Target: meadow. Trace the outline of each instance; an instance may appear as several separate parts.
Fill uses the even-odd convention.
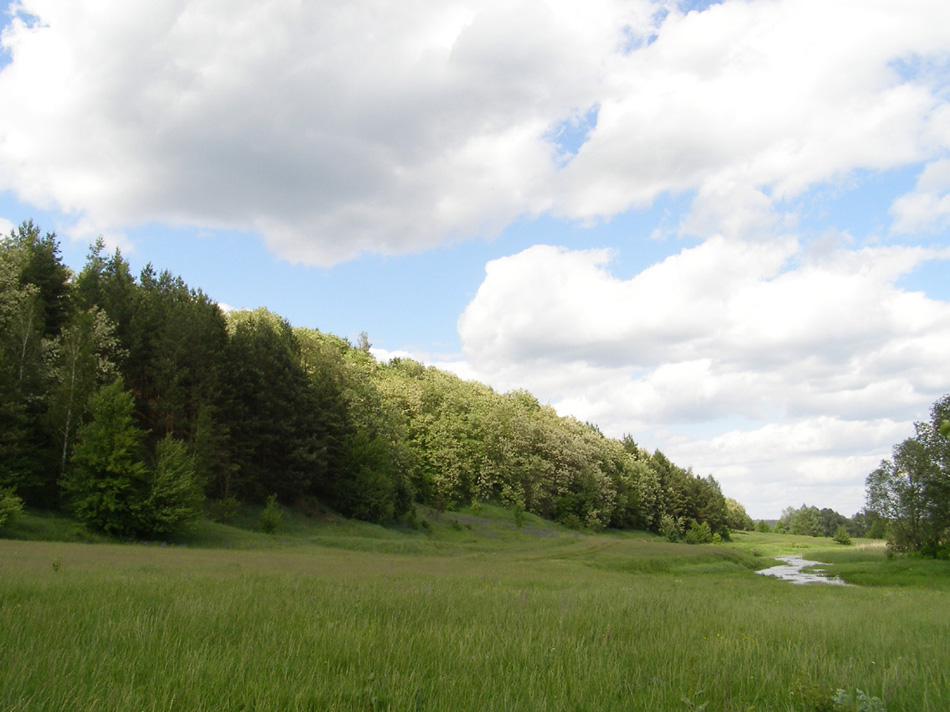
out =
[[[0,539],[0,709],[13,711],[120,710],[618,710],[828,710],[836,689],[861,690],[884,701],[887,710],[950,710],[950,570],[946,562],[887,558],[881,546],[836,547],[829,539],[741,533],[730,543],[706,546],[675,545],[646,534],[577,534],[528,515],[518,528],[504,510],[486,507],[457,513],[424,512],[425,527],[383,528],[327,516],[309,517],[287,511],[275,536],[256,532],[253,510],[232,527],[203,521],[168,545],[62,541],[82,534],[60,519],[27,514]],[[797,586],[753,573],[780,553],[806,553],[857,586]]]

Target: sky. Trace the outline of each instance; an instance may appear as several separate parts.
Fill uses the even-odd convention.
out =
[[[377,357],[409,356],[504,390],[525,388],[561,413],[595,423],[610,437],[626,435],[701,475],[711,475],[756,518],[777,518],[787,506],[815,505],[851,515],[864,505],[864,479],[950,387],[950,3],[942,0],[734,0],[718,3],[669,0],[390,0],[140,0],[23,0],[0,4],[0,230],[29,218],[60,237],[64,261],[78,271],[98,235],[139,269],[149,263],[177,274],[228,308],[267,307],[295,324],[355,339],[367,331]]]

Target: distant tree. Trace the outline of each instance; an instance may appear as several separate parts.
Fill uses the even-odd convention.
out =
[[[48,337],[56,335],[68,317],[70,306],[70,270],[62,261],[55,233],[41,234],[40,228],[29,219],[12,231],[4,241],[2,250],[17,253],[19,282],[21,286],[32,285],[36,290],[39,308],[39,320],[42,325],[42,335]]]
[[[0,485],[14,486],[30,504],[41,504],[49,469],[47,439],[42,423],[45,405],[46,370],[44,360],[44,339],[55,337],[68,306],[68,270],[60,263],[54,236],[40,237],[38,228],[28,221],[0,242]]]
[[[816,507],[803,504],[800,508],[788,507],[783,510],[782,515],[775,530],[797,535],[813,536],[815,537],[823,535],[820,510]]]
[[[159,443],[153,468],[149,468],[144,457],[144,432],[135,425],[133,417],[134,399],[119,380],[101,388],[92,400],[90,422],[80,428],[69,468],[61,482],[69,507],[77,519],[91,528],[116,536],[129,537],[163,537],[178,530],[187,522],[199,516],[203,495],[195,474],[193,461],[184,444],[169,437]]]
[[[726,523],[729,528],[737,531],[742,530],[749,531],[753,530],[755,525],[753,521],[746,511],[743,505],[734,499],[726,497],[725,501],[727,513]]]
[[[13,266],[0,254],[0,487],[15,487],[32,484],[33,474],[40,469],[33,466],[30,456],[31,447],[29,441],[30,432],[27,407],[20,385],[18,342],[14,335],[16,321],[20,313],[25,295],[18,283],[18,278]]]
[[[898,550],[922,552],[934,556],[950,549],[950,442],[940,434],[940,426],[950,413],[950,394],[935,402],[931,410],[931,421],[915,423],[915,435],[894,447],[892,460],[883,460],[881,465],[866,478],[867,510],[887,522],[888,541]]]
[[[62,480],[62,486],[71,510],[77,519],[94,529],[118,536],[138,536],[145,530],[145,507],[149,492],[148,472],[142,454],[143,432],[134,425],[132,414],[134,403],[131,393],[125,390],[121,382],[117,381],[102,388],[93,399],[91,407],[92,419],[79,430],[69,469]]]
[[[90,398],[103,383],[115,379],[117,372],[118,347],[111,323],[103,312],[94,307],[88,310],[76,312],[56,337],[46,343],[47,374],[49,381],[46,395],[47,407],[45,418],[55,444],[58,463],[58,477],[65,473],[75,433],[84,421]]]
[[[819,510],[818,516],[822,535],[826,537],[833,537],[839,528],[848,524],[848,519],[844,516],[830,508],[823,508]]]
[[[318,395],[301,361],[300,346],[288,322],[264,309],[229,314],[230,337],[225,353],[225,367],[222,374],[224,406],[222,416],[230,438],[232,459],[237,468],[231,480],[217,483],[215,494],[219,497],[235,496],[260,503],[271,492],[284,502],[291,502],[324,486],[329,475],[328,442],[322,435],[324,430],[322,421],[326,414],[320,407]]]

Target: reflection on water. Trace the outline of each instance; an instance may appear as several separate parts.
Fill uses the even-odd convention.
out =
[[[800,555],[788,555],[775,558],[786,563],[756,572],[760,574],[775,577],[797,584],[819,583],[843,586],[847,584],[839,578],[826,576],[820,569],[807,572],[802,570],[809,567],[825,565],[821,562],[805,560]]]

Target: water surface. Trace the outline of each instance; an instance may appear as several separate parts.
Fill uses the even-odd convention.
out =
[[[777,560],[785,562],[784,564],[757,571],[758,574],[771,576],[797,584],[809,584],[814,583],[836,585],[847,585],[842,579],[825,575],[821,569],[804,572],[804,568],[827,565],[821,562],[807,560],[799,555],[775,556]]]

